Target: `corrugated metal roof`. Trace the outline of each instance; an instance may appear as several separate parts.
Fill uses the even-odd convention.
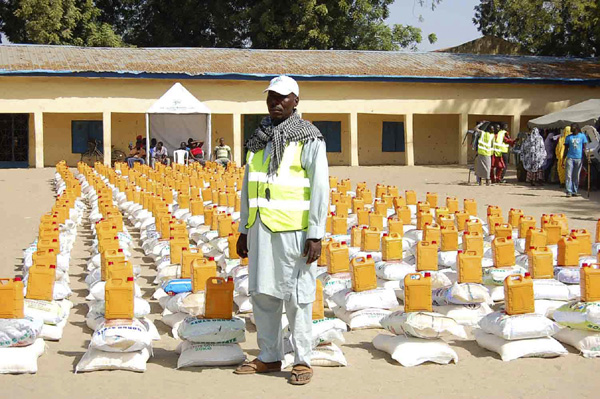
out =
[[[596,59],[583,59],[525,56],[483,55],[439,53],[419,53],[368,51],[308,50],[268,50],[201,48],[98,48],[63,46],[29,45],[1,45],[0,50],[0,74],[55,73],[80,74],[84,73],[138,75],[187,75],[193,77],[229,74],[255,76],[286,74],[301,76],[338,77],[349,76],[359,77],[452,78],[478,78],[568,80],[600,80],[600,62]]]

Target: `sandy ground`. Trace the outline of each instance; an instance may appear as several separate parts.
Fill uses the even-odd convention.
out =
[[[342,347],[349,364],[347,368],[317,368],[312,383],[304,387],[292,387],[286,383],[287,372],[265,376],[234,376],[231,368],[175,370],[178,355],[174,352],[178,342],[169,336],[167,327],[157,320],[156,324],[163,338],[157,342],[146,373],[142,374],[120,371],[73,374],[74,367],[85,351],[92,331],[85,326],[84,317],[86,313],[84,271],[90,237],[87,228],[81,228],[72,256],[70,275],[74,295],[70,298],[75,304],[61,342],[49,342],[47,351],[38,361],[38,375],[0,376],[1,397],[26,399],[39,397],[52,398],[64,397],[111,398],[217,397],[226,398],[253,397],[320,398],[343,397],[377,398],[386,397],[422,398],[431,396],[450,398],[504,398],[525,397],[529,398],[596,397],[600,388],[600,360],[590,360],[579,356],[571,347],[569,356],[555,359],[522,359],[505,363],[494,354],[479,347],[474,342],[452,343],[460,358],[458,365],[439,366],[430,364],[407,369],[392,361],[387,354],[374,350],[371,339],[381,331],[371,330],[346,333],[347,343]],[[468,171],[460,167],[332,167],[331,173],[341,178],[350,177],[353,182],[366,181],[373,189],[376,182],[398,185],[401,190],[414,188],[422,199],[426,191],[435,191],[444,199],[446,195],[477,199],[481,214],[488,204],[500,205],[505,213],[511,207],[517,207],[538,218],[542,213],[563,212],[567,214],[573,227],[585,228],[594,231],[596,221],[600,216],[600,193],[593,193],[592,198],[565,198],[556,186],[536,188],[513,184],[490,187],[466,185]],[[22,249],[34,239],[40,215],[50,210],[53,200],[50,180],[55,172],[51,169],[32,170],[0,170],[0,237],[3,255],[0,259],[0,277],[12,277],[20,268]],[[153,291],[151,283],[154,273],[139,247],[133,260],[143,265],[143,277],[139,280],[148,299]],[[256,333],[249,327],[248,341],[243,346],[250,359],[257,355]],[[153,301],[151,318],[156,319],[160,311],[158,304]],[[514,173],[509,173],[509,182],[514,182]]]

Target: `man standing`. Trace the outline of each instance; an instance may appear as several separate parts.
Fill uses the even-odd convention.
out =
[[[214,153],[214,158],[216,162],[226,167],[231,160],[231,149],[227,144],[226,146],[223,136],[219,140],[219,145],[215,148]]]
[[[489,124],[487,131],[480,130],[481,122],[475,129],[480,134],[477,146],[477,157],[475,163],[475,171],[479,185],[482,185],[484,178],[488,187],[490,185],[491,163],[491,159],[493,152],[493,143],[494,137],[492,124]]]
[[[571,127],[572,134],[566,137],[564,145],[566,152],[566,159],[562,161],[565,166],[565,179],[566,197],[574,197],[578,196],[579,179],[582,167],[582,162],[588,140],[586,135],[582,132],[581,132],[578,124],[573,124]]]
[[[491,177],[492,183],[500,183],[502,179],[503,172],[506,168],[506,164],[504,158],[504,154],[508,154],[509,145],[506,140],[506,130],[501,130],[499,125],[495,124],[493,132],[495,134],[493,142],[493,149],[492,166]]]
[[[292,385],[303,385],[309,383],[314,372],[310,366],[310,355],[312,348],[312,304],[315,300],[316,284],[316,262],[321,250],[321,240],[324,236],[329,198],[328,166],[324,138],[317,128],[309,122],[301,119],[296,110],[299,100],[299,88],[295,80],[287,76],[280,76],[272,79],[268,88],[267,105],[270,116],[263,119],[255,132],[245,144],[248,149],[241,204],[240,236],[237,243],[237,252],[240,257],[249,257],[249,287],[257,329],[260,352],[256,359],[237,368],[235,374],[247,374],[279,372],[283,358],[282,315],[284,304],[292,335],[291,340],[295,353],[294,364],[289,381]]]
[[[505,184],[505,177],[506,171],[508,167],[510,158],[509,157],[509,149],[508,145],[506,147],[502,147],[502,156],[504,163],[504,168],[502,169],[500,182]],[[503,139],[506,144],[510,144],[510,134],[508,130],[508,123],[503,123],[500,130],[499,135],[502,133]]]

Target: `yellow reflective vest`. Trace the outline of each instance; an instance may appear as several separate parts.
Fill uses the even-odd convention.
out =
[[[277,173],[273,176],[268,176],[268,170],[271,158],[269,154],[264,162],[264,149],[254,153],[248,152],[247,156],[248,172],[248,185],[249,215],[246,228],[250,228],[255,223],[258,211],[262,222],[271,232],[279,232],[305,230],[308,228],[308,223],[311,194],[310,181],[306,171],[302,168],[301,159],[303,144],[296,142],[290,142],[285,149]]]
[[[500,130],[497,134],[494,141],[494,155],[497,157],[502,156],[503,153],[508,153],[509,149],[509,145],[504,142],[504,139],[507,132],[504,130]]]
[[[491,156],[493,153],[493,145],[494,135],[491,133],[483,131],[479,139],[478,144],[478,155]]]

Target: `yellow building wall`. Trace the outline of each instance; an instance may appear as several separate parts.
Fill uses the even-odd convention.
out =
[[[520,128],[519,132],[525,132],[530,130],[527,125],[527,123],[531,120],[539,117],[543,115],[524,115],[522,116],[521,117],[520,124]]]
[[[329,165],[350,165],[350,148],[351,144],[350,142],[349,119],[349,114],[327,114],[307,113],[303,113],[302,118],[312,122],[321,121],[337,121],[341,122],[341,152],[328,152],[327,155]]]
[[[140,135],[144,138],[146,138],[146,129],[145,114],[111,113],[111,136],[112,144],[116,150],[120,150],[128,154],[129,152],[128,146],[130,142],[135,143],[136,141],[136,137]],[[170,155],[174,149],[168,149]]]
[[[225,144],[230,146],[232,150],[232,156],[235,158],[236,153],[242,149],[238,148],[234,148],[233,141],[233,114],[212,114],[211,120],[212,126],[212,141],[211,148],[214,149],[215,148],[220,137],[223,137],[225,141]],[[207,147],[205,143],[205,151]]]
[[[415,165],[430,165],[455,164],[459,162],[459,138],[457,134],[459,127],[459,115],[419,114],[413,115],[413,136]]]
[[[71,129],[71,122],[75,120],[102,120],[102,114],[91,113],[79,114],[67,114],[45,113],[43,122],[44,128],[44,166],[53,166],[60,161],[64,159],[68,165],[75,165],[81,158],[81,154],[75,154],[71,152],[72,148]]]
[[[404,115],[363,114],[358,114],[358,156],[360,165],[403,165],[405,161],[405,152],[382,152],[382,129],[384,121],[395,122],[404,122]]]

